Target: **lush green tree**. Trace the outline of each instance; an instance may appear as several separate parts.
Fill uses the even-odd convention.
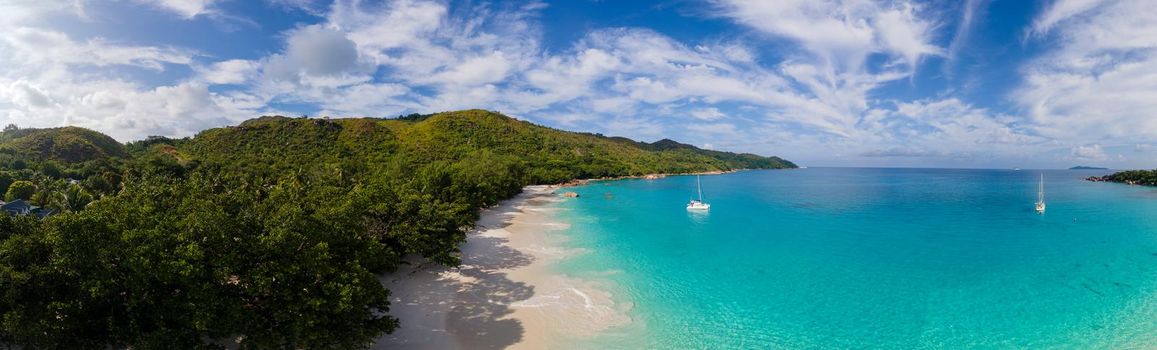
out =
[[[99,347],[188,348],[214,345],[241,339],[244,346],[259,348],[351,348],[367,346],[377,335],[395,329],[398,321],[388,316],[388,292],[375,277],[391,270],[398,261],[366,226],[368,192],[363,189],[346,189],[321,183],[279,184],[267,190],[251,193],[236,193],[203,179],[179,180],[151,177],[131,181],[119,195],[94,203],[86,211],[50,218],[41,232],[21,225],[10,230],[3,243],[19,253],[4,256],[35,256],[17,263],[4,261],[0,271],[30,271],[13,279],[26,284],[4,286],[4,291],[12,295],[0,303],[5,322],[0,334],[20,344],[53,348]],[[65,285],[42,283],[57,281]]]
[[[1101,179],[1105,181],[1128,183],[1140,185],[1157,186],[1157,169],[1152,170],[1135,170],[1123,171],[1102,177]]]
[[[5,196],[5,201],[13,201],[19,199],[24,199],[26,200],[31,199],[38,189],[36,185],[30,181],[23,180],[14,182],[9,186]]]
[[[9,186],[15,181],[10,173],[5,171],[0,171],[0,193],[7,193]]]
[[[82,210],[90,203],[94,200],[94,196],[82,187],[74,184],[68,186],[64,191],[54,191],[50,196],[48,206],[63,212],[73,212]]]
[[[45,175],[52,178],[62,178],[64,174],[64,171],[58,163],[54,161],[43,161],[40,166],[40,172]]]

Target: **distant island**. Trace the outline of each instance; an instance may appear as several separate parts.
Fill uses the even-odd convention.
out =
[[[342,119],[265,116],[233,126],[210,129],[188,138],[153,137],[123,144],[99,132],[76,127],[34,129],[8,125],[0,135],[0,192],[7,207],[0,219],[0,347],[33,348],[211,348],[229,344],[243,348],[361,348],[399,327],[399,320],[390,313],[390,292],[378,281],[405,264],[461,265],[461,246],[483,209],[518,195],[526,185],[564,183],[570,180],[797,167],[782,158],[707,150],[666,139],[651,143],[543,127],[483,109],[385,118]],[[51,210],[50,215],[34,215],[33,208]]]
[[[1082,166],[1075,166],[1068,169],[1070,170],[1106,170],[1109,168],[1101,167],[1086,166],[1080,165]]]
[[[1108,175],[1102,176],[1090,176],[1085,180],[1097,182],[1114,182],[1134,185],[1157,186],[1157,169],[1152,170],[1135,170],[1123,171]]]

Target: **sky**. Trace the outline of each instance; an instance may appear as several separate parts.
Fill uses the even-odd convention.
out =
[[[953,167],[965,168],[1062,168],[1078,165],[1136,168],[1157,168],[1157,6],[1147,0],[962,0],[958,1],[812,0],[509,1],[113,0],[0,0],[0,123],[31,127],[82,126],[127,142],[153,135],[181,137],[263,115],[354,117],[381,117],[480,108],[560,129],[624,136],[648,142],[669,138],[705,148],[780,156],[806,166]]]

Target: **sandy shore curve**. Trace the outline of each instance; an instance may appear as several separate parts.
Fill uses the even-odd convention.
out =
[[[462,267],[448,268],[428,263],[404,267],[394,274],[382,277],[383,284],[391,290],[391,314],[400,319],[401,327],[393,333],[380,337],[373,349],[534,349],[557,348],[580,338],[593,336],[609,328],[630,323],[628,303],[617,303],[600,281],[583,280],[555,272],[551,266],[584,252],[563,247],[566,237],[561,233],[570,226],[555,217],[555,204],[568,199],[555,194],[555,186],[528,186],[521,194],[481,213],[480,219],[462,247]]]

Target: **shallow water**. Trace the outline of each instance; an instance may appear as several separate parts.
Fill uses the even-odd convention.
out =
[[[919,169],[813,168],[781,171],[754,171],[701,178],[706,199],[713,207],[707,214],[688,213],[684,206],[695,190],[695,176],[600,182],[573,189],[582,197],[561,204],[561,218],[571,223],[568,245],[590,251],[556,266],[560,273],[610,282],[618,303],[632,304],[630,324],[573,346],[579,348],[1088,348],[1157,347],[1157,189],[1081,180],[1107,171],[1044,171],[1048,211],[1040,216],[1032,210],[1040,171]]]

